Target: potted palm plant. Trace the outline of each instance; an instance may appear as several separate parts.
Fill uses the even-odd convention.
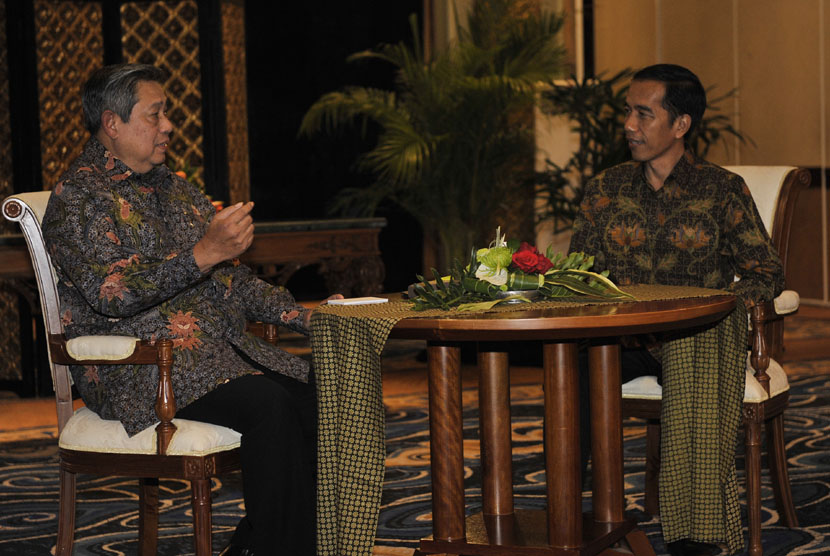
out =
[[[458,40],[428,61],[424,58],[415,16],[410,17],[414,46],[401,43],[353,54],[350,61],[377,60],[396,66],[396,85],[393,91],[350,86],[324,95],[310,107],[300,126],[301,136],[354,123],[365,132],[370,124],[375,124],[379,134],[375,146],[358,160],[359,167],[370,172],[376,180],[369,187],[343,189],[330,208],[343,216],[372,215],[382,203],[394,203],[413,216],[437,247],[440,268],[447,270],[453,260],[466,260],[473,245],[481,245],[492,232],[495,217],[511,200],[528,193],[528,181],[521,171],[529,171],[534,149],[532,125],[527,115],[537,99],[537,85],[554,77],[562,67],[564,52],[557,39],[563,20],[559,15],[538,12],[529,3],[512,0],[475,0],[466,27],[457,26]]]

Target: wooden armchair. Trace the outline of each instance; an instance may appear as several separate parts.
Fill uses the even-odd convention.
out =
[[[172,341],[165,339],[150,343],[134,338],[119,336],[88,336],[67,340],[63,334],[55,274],[45,247],[40,225],[50,194],[46,191],[11,195],[2,203],[2,212],[7,219],[18,222],[28,245],[37,281],[45,328],[58,414],[60,483],[60,493],[56,555],[71,555],[74,537],[76,473],[135,477],[139,479],[139,555],[156,555],[158,524],[158,478],[186,479],[191,482],[195,553],[199,556],[212,555],[210,486],[212,477],[239,469],[240,434],[228,428],[199,422],[173,418],[176,408],[171,379]],[[159,367],[159,379],[155,409],[160,422],[129,438],[120,422],[104,420],[84,406],[73,413],[69,365],[108,365],[121,363],[152,364]],[[276,343],[276,325],[258,325],[266,340]]]
[[[749,555],[761,556],[761,499],[760,495],[761,425],[766,427],[768,462],[776,505],[787,527],[798,527],[791,495],[784,438],[783,413],[788,404],[789,387],[786,373],[779,363],[783,349],[783,316],[798,310],[799,298],[796,292],[787,290],[773,301],[756,306],[750,311],[751,345],[748,357],[742,419],[745,431],[746,489],[749,529]],[[810,178],[808,171],[792,167],[762,166],[737,166],[726,168],[742,176],[748,185],[766,227],[785,267],[787,262],[787,251],[795,201],[799,192],[809,186]],[[660,463],[660,436],[661,390],[654,377],[641,377],[622,385],[622,409],[624,417],[635,417],[647,420],[647,444],[644,510],[652,514],[658,514],[658,479]]]

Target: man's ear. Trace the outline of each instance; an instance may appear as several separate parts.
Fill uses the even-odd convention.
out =
[[[689,130],[691,125],[691,118],[688,114],[684,114],[676,117],[674,124],[676,136],[678,139],[683,137]]]
[[[101,129],[109,138],[114,139],[118,137],[118,125],[121,121],[117,114],[110,110],[104,110],[101,116]]]

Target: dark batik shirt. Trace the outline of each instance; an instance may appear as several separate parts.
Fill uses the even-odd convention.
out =
[[[305,311],[284,288],[273,286],[254,277],[249,268],[236,262],[220,264],[203,275],[193,259],[193,248],[204,233],[215,211],[210,201],[192,185],[162,165],[144,174],[134,173],[93,138],[53,190],[42,224],[46,244],[57,273],[63,325],[68,337],[99,334],[128,335],[148,340],[167,338],[174,340],[173,389],[180,409],[226,381],[247,374],[260,372],[240,357],[238,349],[263,367],[305,381],[309,375],[308,362],[273,346],[245,331],[247,321],[273,322],[306,334],[302,319]],[[72,378],[86,405],[105,419],[119,419],[131,435],[158,421],[153,409],[157,385],[157,367],[132,365],[71,366]]]
[[[596,256],[594,271],[609,270],[611,279],[621,285],[638,283],[694,286],[732,290],[748,303],[772,299],[784,289],[782,265],[763,225],[749,190],[741,177],[722,168],[696,158],[687,151],[667,178],[662,188],[656,191],[646,182],[642,163],[632,161],[610,168],[588,182],[574,227],[570,250],[585,252]]]

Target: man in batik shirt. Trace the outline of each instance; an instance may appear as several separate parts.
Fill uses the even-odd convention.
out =
[[[253,241],[252,203],[238,203],[217,213],[206,197],[164,165],[172,124],[168,118],[163,73],[153,66],[124,64],[95,70],[83,89],[84,122],[92,137],[53,190],[43,222],[45,241],[57,273],[63,323],[68,337],[92,334],[131,335],[147,340],[173,339],[173,387],[180,417],[226,426],[240,432],[243,494],[247,511],[224,554],[315,554],[316,389],[307,361],[287,353],[245,331],[248,319],[276,323],[307,335],[310,312],[295,302],[290,292],[261,281],[236,259]],[[155,423],[156,366],[72,366],[72,378],[86,405],[105,419],[118,419],[130,436]]]
[[[733,291],[749,306],[760,301],[773,299],[784,287],[782,265],[763,225],[749,190],[741,177],[695,157],[685,143],[701,120],[706,106],[705,92],[697,76],[687,69],[676,65],[660,64],[643,69],[634,75],[626,99],[625,133],[633,160],[604,171],[587,184],[573,231],[570,251],[582,251],[596,256],[594,271],[610,271],[610,278],[620,285],[640,283],[706,287]],[[633,348],[623,350],[623,382],[644,375],[660,375],[659,343],[640,338],[624,342]],[[588,376],[586,370],[581,376],[582,402],[582,465],[585,470],[590,449]],[[668,544],[671,554],[702,553],[706,548],[682,539]]]

